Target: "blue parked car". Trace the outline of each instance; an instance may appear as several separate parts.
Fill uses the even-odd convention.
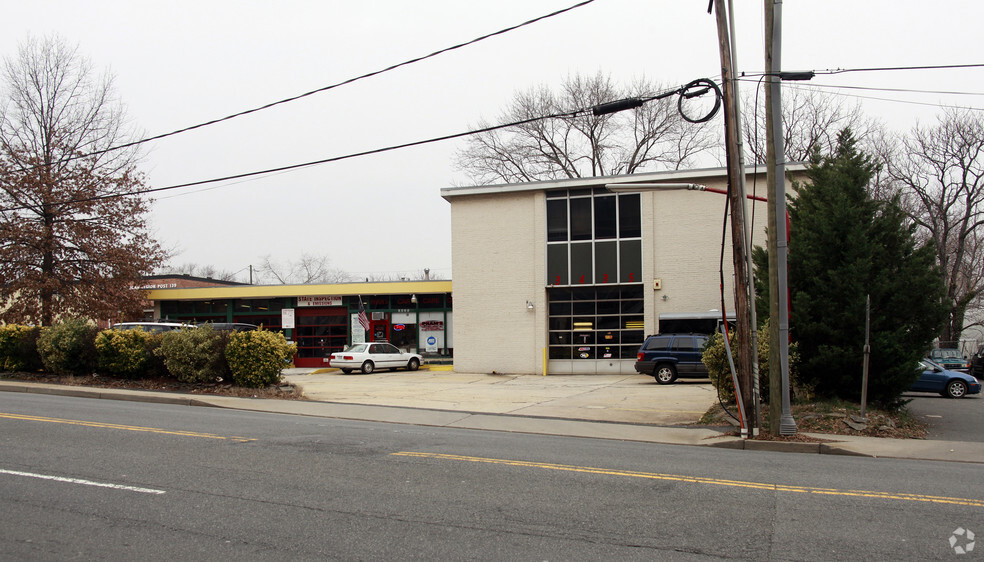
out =
[[[952,398],[960,398],[970,394],[977,394],[981,392],[981,384],[976,378],[962,372],[947,370],[938,364],[929,359],[923,359],[920,363],[921,376],[911,387],[910,391],[927,392],[934,392]]]

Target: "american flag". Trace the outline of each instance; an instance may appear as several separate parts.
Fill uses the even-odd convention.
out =
[[[370,323],[367,316],[365,309],[363,305],[361,296],[359,296],[359,300],[358,317],[360,323],[365,331],[370,331]]]

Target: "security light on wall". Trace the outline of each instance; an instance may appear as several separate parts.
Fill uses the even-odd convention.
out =
[[[412,304],[416,304],[418,302],[415,294],[414,293],[411,297],[410,301]]]
[[[527,310],[531,311],[534,310],[534,305],[531,301],[527,300],[526,302],[526,306]]]

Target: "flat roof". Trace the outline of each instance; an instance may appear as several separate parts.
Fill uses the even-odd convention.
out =
[[[554,189],[567,189],[583,187],[594,187],[615,183],[672,182],[683,182],[683,180],[695,180],[727,177],[727,168],[723,167],[652,172],[623,175],[570,178],[529,182],[453,187],[441,188],[441,197],[447,200],[454,197],[474,195],[539,191]],[[746,176],[764,176],[768,172],[765,165],[745,166]],[[797,172],[805,170],[805,165],[801,163],[786,163],[786,171]]]
[[[432,281],[407,281],[298,285],[244,285],[220,287],[153,289],[146,291],[146,299],[158,301],[185,300],[271,298],[305,296],[348,296],[357,295],[449,293],[452,289],[452,282],[448,280]]]

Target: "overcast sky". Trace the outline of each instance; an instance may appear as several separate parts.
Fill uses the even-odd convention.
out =
[[[38,0],[6,4],[0,23],[0,54],[11,57],[26,37],[56,34],[76,44],[97,68],[109,68],[132,122],[149,135],[164,133],[310,91],[466,41],[575,4],[576,0],[505,0],[466,3],[460,0],[246,1]],[[673,85],[720,74],[715,23],[704,0],[599,0],[566,14],[406,67],[238,119],[149,143],[142,167],[154,188],[322,159],[466,131],[482,119],[495,120],[514,94],[537,84],[558,85],[568,74],[605,72],[624,84],[643,76]],[[329,256],[333,266],[359,276],[408,275],[426,268],[445,279],[451,277],[450,210],[439,189],[468,182],[451,164],[464,139],[333,163],[256,179],[165,192],[157,196],[150,219],[159,242],[174,251],[173,263],[211,264],[246,279],[247,269],[269,255],[280,261],[297,260],[303,253]],[[894,0],[783,2],[783,69],[835,69],[982,63],[980,22],[984,20],[984,4],[978,2]],[[848,73],[814,78],[820,85],[969,92],[974,95],[833,89],[838,95],[859,96],[866,111],[897,131],[934,122],[942,104],[981,108],[984,69]],[[762,70],[762,2],[736,1],[739,71]]]

